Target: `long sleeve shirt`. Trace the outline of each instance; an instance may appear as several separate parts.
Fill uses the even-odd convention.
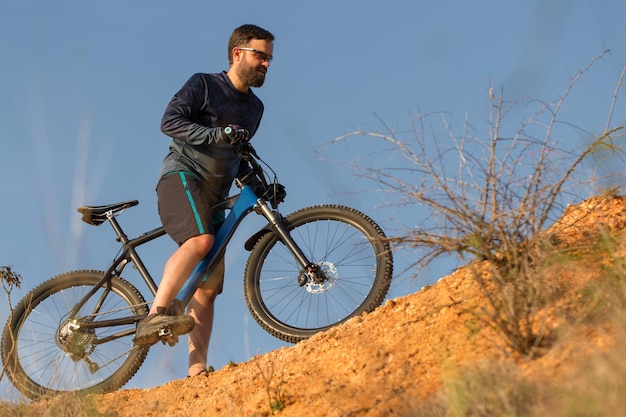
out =
[[[177,171],[187,171],[201,179],[211,199],[215,202],[226,197],[235,178],[249,166],[235,154],[234,146],[224,141],[222,134],[222,129],[230,124],[238,125],[248,130],[251,138],[258,129],[264,110],[263,103],[251,90],[244,94],[233,86],[225,72],[213,74],[194,74],[173,97],[167,107],[161,122],[161,131],[172,139],[168,152],[161,165],[161,176]]]

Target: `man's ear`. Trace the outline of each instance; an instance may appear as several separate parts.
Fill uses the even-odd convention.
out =
[[[232,56],[233,58],[233,63],[240,62],[240,61],[242,58],[243,50],[242,52],[239,48],[235,47],[233,50]]]

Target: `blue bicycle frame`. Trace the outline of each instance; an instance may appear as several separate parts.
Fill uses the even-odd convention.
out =
[[[289,232],[277,213],[272,211],[265,202],[257,197],[250,187],[246,185],[242,189],[241,193],[234,204],[225,206],[216,206],[216,210],[223,208],[230,208],[231,210],[225,221],[216,234],[214,243],[210,251],[198,264],[176,298],[185,306],[189,303],[201,281],[207,278],[223,255],[227,244],[237,228],[242,219],[256,207],[259,211],[269,222],[268,226],[255,236],[257,237],[270,230],[279,235],[283,243],[288,247],[305,271],[312,273],[316,266],[310,262],[290,236]],[[225,204],[233,200],[228,199]]]
[[[268,232],[273,232],[280,236],[281,241],[288,247],[307,273],[312,273],[315,268],[309,261],[291,237],[278,212],[272,210],[264,200],[257,197],[250,186],[244,184],[241,188],[241,193],[225,200],[212,207],[212,211],[229,210],[229,214],[215,235],[215,241],[210,251],[198,264],[190,276],[185,282],[174,303],[181,307],[186,307],[203,280],[207,279],[225,252],[226,246],[244,217],[254,210],[265,217],[269,224],[250,239],[255,239]],[[83,211],[90,215],[95,214],[98,218],[94,221],[89,218],[85,221],[96,226],[108,219],[123,246],[123,250],[106,272],[101,281],[85,294],[83,298],[73,308],[69,315],[70,319],[79,311],[87,300],[95,294],[97,290],[113,276],[120,276],[124,268],[129,262],[133,262],[154,296],[157,291],[157,286],[135,250],[136,247],[164,235],[165,231],[163,227],[159,227],[136,238],[129,240],[114,217],[127,208],[137,204],[137,200],[100,207],[82,207]],[[85,328],[103,327],[111,324],[105,321],[101,321],[97,323],[84,323]],[[140,317],[130,317],[117,322],[129,321],[129,323],[142,318]],[[93,313],[97,314],[100,307],[99,303]]]
[[[236,201],[232,206],[230,212],[216,234],[214,244],[209,252],[198,264],[188,279],[176,298],[185,305],[190,301],[194,293],[202,280],[206,280],[221,258],[224,254],[226,245],[245,216],[251,212],[257,203],[258,198],[249,186],[244,186]]]

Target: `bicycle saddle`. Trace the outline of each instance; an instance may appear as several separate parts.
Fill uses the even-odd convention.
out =
[[[78,207],[77,211],[82,214],[82,220],[91,225],[97,226],[103,223],[107,220],[106,213],[111,212],[115,215],[121,214],[121,212],[127,208],[137,205],[139,202],[136,200],[127,201],[101,206],[82,206]]]

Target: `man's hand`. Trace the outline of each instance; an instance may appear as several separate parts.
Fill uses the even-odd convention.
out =
[[[223,129],[223,137],[226,142],[231,144],[235,144],[241,141],[249,141],[249,131],[237,125],[230,124]]]

